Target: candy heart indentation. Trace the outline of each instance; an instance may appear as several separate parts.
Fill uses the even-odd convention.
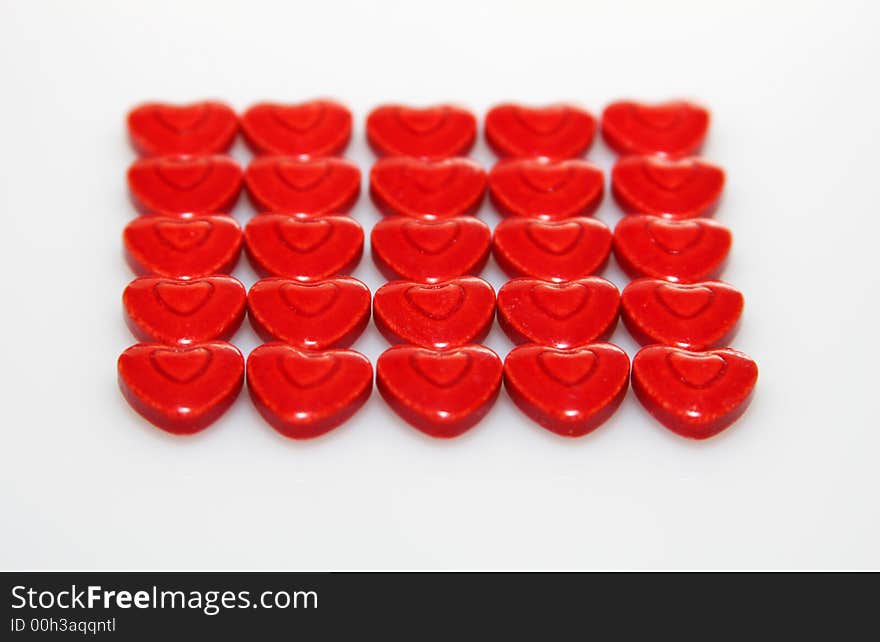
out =
[[[162,181],[171,187],[181,191],[192,190],[206,180],[213,170],[213,163],[210,158],[168,158],[155,166],[155,170]]]
[[[284,354],[280,359],[279,367],[284,377],[293,385],[299,388],[312,388],[331,378],[340,365],[337,359],[333,354],[310,354],[302,352]]]
[[[537,192],[548,193],[556,192],[564,187],[571,179],[574,173],[571,166],[562,166],[550,164],[535,164],[533,165],[520,167],[518,173],[521,180],[533,190]]]
[[[459,168],[454,164],[440,162],[418,167],[411,165],[405,167],[404,172],[407,177],[422,191],[428,193],[435,193],[453,183],[456,178]]]
[[[333,283],[288,283],[283,284],[280,289],[280,294],[285,303],[298,314],[308,317],[318,316],[333,305],[339,295],[339,287]]]
[[[695,221],[673,221],[661,219],[655,219],[648,222],[646,228],[651,239],[659,248],[669,254],[679,254],[698,244],[703,234],[703,227]]]
[[[722,376],[726,368],[726,360],[718,354],[703,354],[683,352],[670,352],[666,358],[668,366],[681,382],[691,387],[701,389],[709,387]]]
[[[435,108],[434,107],[421,109],[413,108],[401,108],[396,111],[396,115],[399,121],[405,128],[418,135],[423,135],[441,128],[445,123],[449,116],[449,109],[445,107],[441,108]]]
[[[311,191],[329,177],[333,170],[332,165],[326,161],[320,162],[299,162],[295,160],[282,159],[275,162],[275,170],[281,180],[292,189],[303,192]]]
[[[403,235],[411,244],[423,252],[429,254],[440,254],[450,247],[456,240],[460,232],[460,225],[455,221],[445,221],[437,223],[430,222],[410,221],[402,227]]]
[[[549,253],[559,255],[566,254],[576,247],[584,230],[577,222],[533,222],[526,228],[526,233],[534,244]]]
[[[411,354],[411,364],[414,370],[423,378],[437,387],[446,388],[454,386],[465,377],[471,365],[471,355],[462,351],[437,353],[437,352],[420,351]]]
[[[283,126],[288,129],[298,133],[304,133],[316,127],[324,117],[327,111],[324,103],[319,101],[313,101],[299,105],[275,105],[271,110],[273,117]]]
[[[552,106],[538,109],[532,109],[520,107],[514,108],[513,113],[522,126],[536,134],[546,136],[557,132],[565,126],[571,114],[571,110],[564,106]]]
[[[680,191],[681,187],[695,176],[696,163],[692,160],[675,161],[663,161],[651,159],[642,164],[642,169],[649,181],[662,190],[672,192]]]
[[[565,386],[573,386],[583,383],[592,375],[597,366],[598,358],[596,354],[588,349],[568,351],[545,350],[538,355],[537,361],[542,370],[552,379]]]
[[[465,292],[463,286],[453,283],[446,284],[413,286],[406,290],[404,295],[408,302],[426,317],[435,320],[443,320],[447,319],[460,309],[465,299]]]
[[[162,242],[173,249],[183,252],[191,250],[203,244],[210,237],[213,227],[211,221],[197,220],[189,221],[163,221],[155,225],[154,229],[157,235]]]
[[[537,307],[548,316],[560,320],[569,318],[578,312],[586,305],[590,295],[589,291],[584,285],[577,283],[546,284],[542,283],[534,286],[530,291],[530,296]]]
[[[204,306],[213,294],[215,288],[210,281],[199,280],[186,282],[168,281],[159,281],[154,287],[154,293],[159,303],[174,313],[181,316],[190,316]]]
[[[177,383],[189,383],[200,377],[208,368],[212,359],[212,354],[207,348],[197,347],[186,349],[156,349],[150,355],[150,360],[154,368],[165,377]]]
[[[162,125],[171,130],[180,133],[197,129],[208,117],[210,113],[209,105],[204,104],[187,106],[159,105],[155,107],[155,117]]]
[[[713,290],[704,286],[694,285],[662,284],[654,291],[661,304],[675,316],[686,319],[690,319],[696,317],[709,307],[714,296]]]
[[[285,218],[278,222],[277,229],[279,236],[284,243],[293,250],[300,253],[309,253],[326,243],[333,232],[333,225],[327,220],[304,220]]]
[[[651,128],[658,130],[664,130],[671,129],[677,126],[678,122],[684,115],[684,111],[680,105],[676,103],[667,103],[669,104],[651,105],[646,105],[636,104],[632,106],[632,112],[635,118],[643,124]]]

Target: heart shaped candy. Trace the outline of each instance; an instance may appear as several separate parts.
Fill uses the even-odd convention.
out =
[[[357,265],[363,253],[364,236],[362,228],[355,220],[347,216],[312,217],[301,215],[262,214],[252,218],[247,224],[244,232],[246,251],[250,261],[259,274],[293,278],[303,281],[318,280],[351,272]]]
[[[458,436],[470,429],[486,415],[497,398],[501,383],[502,365],[500,358],[489,349],[478,345],[469,345],[450,350],[436,351],[409,345],[393,346],[381,354],[377,362],[376,379],[377,388],[390,407],[406,421],[419,430],[433,437],[449,438]]]
[[[370,361],[362,354],[349,350],[330,350],[318,352],[303,351],[282,343],[268,343],[258,347],[250,353],[247,362],[247,380],[249,393],[258,411],[273,428],[286,437],[296,439],[314,438],[333,430],[352,416],[368,399],[372,391],[373,370]]]
[[[468,111],[452,105],[439,105],[422,108],[417,108],[400,105],[383,105],[373,110],[367,117],[366,132],[369,143],[377,155],[404,156],[439,159],[465,155],[474,144],[476,137],[476,118]]]
[[[629,156],[618,160],[612,171],[612,188],[615,198],[625,212],[656,215],[677,219],[685,219],[708,215],[713,212],[721,196],[725,180],[725,173],[720,167],[698,158],[673,160],[658,156]]]
[[[279,340],[305,349],[316,350],[348,347],[360,336],[367,325],[370,317],[370,291],[362,282],[351,277],[342,277],[308,282],[272,277],[258,282],[251,287],[247,297],[249,319],[255,330],[264,341]]]
[[[495,310],[495,294],[490,283],[475,277],[462,277],[434,284],[421,284],[405,281],[396,281],[382,285],[375,294],[373,305],[375,325],[390,343],[408,343],[437,350],[481,342],[487,335],[491,327]]]
[[[174,216],[149,215],[136,218],[127,225],[123,234],[123,239],[127,261],[134,272],[140,275],[156,275],[168,277],[197,277],[231,272],[238,260],[242,245],[242,231],[235,219],[225,215],[196,216],[192,215]]]
[[[401,215],[432,220],[474,214],[480,207],[486,187],[486,174],[482,167],[469,159],[455,158],[435,161],[408,157],[391,157],[378,160],[373,166],[370,173],[370,193],[375,204],[386,215]]]
[[[123,300],[126,322],[132,332],[139,341],[149,342],[191,344],[221,339],[226,341],[234,334],[244,320],[246,292],[242,283],[233,277],[224,275],[191,279],[170,279],[162,277],[138,277],[124,289]]]
[[[261,212],[318,215],[345,213],[351,209],[360,194],[361,176],[359,168],[352,162],[338,158],[312,158],[288,156],[265,156],[254,159],[246,169],[244,179],[247,192],[255,207]]]
[[[129,169],[127,176],[130,194],[137,208],[144,213],[173,214],[192,213],[221,213],[230,211],[238,198],[242,185],[242,171],[236,162],[227,156],[217,155],[194,156],[176,155],[138,159]]]
[[[241,122],[242,132],[247,143],[256,154],[327,156],[340,155],[349,143],[352,130],[352,114],[345,106],[331,100],[322,99],[293,104],[285,104],[265,102],[251,106],[242,116]]]
[[[372,257],[377,266],[389,280],[400,278],[405,280],[434,283],[451,279],[461,276],[478,274],[485,265],[489,254],[491,242],[491,232],[485,223],[473,217],[458,217],[437,221],[418,220],[406,217],[389,217],[375,224],[371,236]]]
[[[688,438],[705,439],[720,433],[740,417],[749,405],[758,374],[758,368],[754,361],[743,353],[726,348],[700,352],[691,352],[668,346],[651,345],[641,349],[633,359],[632,376],[633,389],[640,401],[653,416],[671,431]]]
[[[630,334],[641,344],[661,343],[691,350],[702,350],[710,347],[729,344],[735,334],[744,303],[743,295],[728,284],[718,281],[705,281],[688,285],[672,283],[663,280],[646,278],[633,281],[623,290],[621,301],[621,316]]]
[[[614,232],[614,252],[620,266],[633,278],[644,276],[659,278],[674,282],[694,282],[714,277],[723,269],[732,241],[732,235],[726,228],[712,220],[699,218],[680,221],[645,215],[625,216],[617,225]]]
[[[580,160],[551,161],[545,158],[503,159],[493,167],[489,174],[488,181],[490,197],[494,206],[502,215],[531,217],[549,220],[556,220],[592,214],[600,204],[604,191],[604,176],[602,170],[593,164]]]
[[[140,154],[145,156],[171,154],[213,154],[226,152],[232,144],[238,131],[238,119],[234,111],[222,102],[204,101],[185,105],[174,105],[166,103],[146,103],[135,108],[128,114],[127,121],[130,138],[134,147]]]
[[[168,432],[178,434],[191,434],[204,429],[221,416],[233,403],[241,390],[244,374],[244,360],[239,350],[229,343],[216,341],[196,344],[184,347],[175,347],[154,343],[142,343],[131,346],[120,355],[117,365],[119,386],[128,403],[148,421]]]
[[[533,107],[507,103],[493,107],[486,115],[485,132],[487,142],[500,157],[544,157],[561,159],[582,156],[592,144],[596,130],[596,119],[588,112],[570,104],[557,104]]]
[[[561,221],[545,221],[516,217],[502,220],[495,229],[493,241],[493,254],[500,267],[511,276],[526,276],[551,281],[564,281],[581,278],[598,272],[605,268],[611,249],[612,237],[610,229],[602,222],[591,218],[577,217]]]
[[[693,103],[679,100],[656,104],[649,104],[630,101],[620,101],[608,105],[603,112],[601,125],[603,138],[608,145],[620,154],[664,154],[671,157],[680,157],[695,153],[701,147],[708,128],[710,117],[706,109]]]
[[[612,334],[617,324],[620,299],[619,292],[614,284],[599,277],[589,277],[561,283],[555,283],[529,278],[519,278],[511,280],[500,289],[498,295],[498,318],[500,326],[515,344],[530,342],[561,348],[569,348],[590,343],[598,339],[606,340]]]
[[[517,347],[508,354],[504,363],[504,382],[506,390],[518,407],[528,416],[544,428],[563,436],[576,437],[590,433],[612,416],[625,397],[629,379],[629,360],[625,352],[612,344],[596,343],[569,350],[561,350],[539,345],[526,345]]]

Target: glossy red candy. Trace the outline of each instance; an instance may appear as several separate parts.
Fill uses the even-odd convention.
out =
[[[235,219],[225,215],[196,216],[192,215],[172,216],[149,215],[136,218],[126,226],[123,235],[126,259],[134,272],[140,275],[156,275],[168,277],[197,277],[231,272],[238,260],[242,245],[242,231]]]
[[[496,354],[487,348],[477,345],[463,346],[452,350],[436,351],[409,345],[391,347],[380,356],[377,362],[376,383],[378,389],[390,407],[406,421],[419,430],[433,437],[448,438],[459,436],[480,421],[490,410],[498,395],[502,376],[502,362]]]
[[[184,346],[169,346],[156,343],[142,343],[131,346],[120,355],[117,365],[119,386],[124,396],[132,407],[147,420],[167,432],[178,434],[191,434],[204,429],[220,417],[234,402],[242,387],[244,376],[244,360],[240,352],[232,344],[217,341]]]
[[[532,107],[514,104],[501,104],[490,109],[486,116],[485,131],[487,142],[498,155],[504,157],[528,157],[571,158],[582,156],[592,144],[596,130],[596,119],[592,114],[576,106],[561,103],[537,107]]]
[[[135,149],[143,155],[186,154],[213,154],[225,152],[232,145],[238,130],[238,118],[230,107],[220,102],[206,101],[183,105],[174,105],[166,103],[147,103],[134,108],[128,115],[127,121],[130,138]]]
[[[754,361],[743,353],[726,348],[702,352],[691,352],[668,346],[653,345],[643,348],[634,357],[632,371],[632,385],[637,397],[649,412],[668,429],[682,436],[694,439],[704,439],[714,436],[732,424],[747,409],[758,375],[758,368]]]
[[[273,428],[286,437],[296,439],[306,439],[320,436],[334,429],[351,417],[368,399],[372,391],[373,370],[370,361],[362,354],[349,350],[332,350],[317,352],[303,351],[282,343],[268,343],[258,347],[250,353],[247,362],[247,380],[249,393],[258,411]]]
[[[361,176],[359,168],[351,162],[340,158],[310,158],[286,156],[267,156],[254,159],[245,170],[245,187],[254,206],[262,212],[317,215],[346,213],[356,202],[360,192]]]
[[[555,283],[529,278],[514,279],[503,285],[498,294],[498,318],[500,326],[515,344],[531,342],[560,348],[570,348],[609,338],[617,324],[620,300],[620,295],[615,284],[599,277],[589,277],[562,283]]]
[[[684,101],[673,101],[657,104],[649,104],[630,101],[618,101],[607,106],[602,115],[602,134],[606,144],[620,154],[663,154],[673,157],[680,157],[695,153],[701,147],[708,128],[710,117],[706,109],[693,103]]]
[[[476,118],[467,110],[451,105],[439,105],[421,108],[393,104],[377,107],[367,116],[366,131],[368,141],[377,155],[406,156],[440,159],[464,155],[472,148],[476,138]]]
[[[137,339],[146,342],[191,344],[221,339],[226,341],[235,333],[244,319],[246,299],[246,292],[242,282],[226,274],[186,280],[160,277],[140,277],[132,281],[124,290],[123,300],[126,322]]]
[[[615,198],[625,212],[657,215],[669,218],[684,219],[708,215],[713,212],[721,196],[725,180],[725,173],[720,167],[699,158],[673,160],[660,156],[629,156],[618,160],[612,171],[612,188]]]
[[[177,155],[138,159],[129,169],[127,176],[130,194],[137,208],[144,213],[174,214],[187,213],[227,213],[237,201],[242,186],[243,174],[238,164],[228,156],[216,155],[193,156]]]
[[[373,166],[370,173],[370,194],[377,207],[386,215],[403,215],[417,218],[440,219],[475,213],[481,205],[486,187],[486,172],[480,165],[466,158],[455,158],[435,161],[408,157],[391,157],[378,160]]]
[[[661,343],[691,350],[702,350],[710,347],[729,344],[735,334],[744,304],[743,295],[728,284],[718,281],[708,281],[691,284],[678,284],[656,279],[645,278],[633,281],[623,290],[621,301],[621,316],[630,334],[641,344]]]
[[[296,104],[260,103],[252,106],[243,113],[241,121],[242,132],[246,141],[253,151],[258,154],[325,156],[333,156],[343,152],[350,140],[352,129],[352,114],[345,106],[330,100],[313,100]]]
[[[495,294],[492,286],[485,281],[475,277],[463,277],[434,284],[421,284],[405,281],[394,281],[379,288],[375,294],[373,305],[375,325],[390,343],[408,343],[438,350],[473,343],[480,343],[487,335],[493,322],[495,310]]]
[[[590,433],[612,416],[625,397],[629,379],[629,360],[625,352],[612,344],[596,343],[570,350],[561,350],[539,345],[526,345],[517,347],[507,355],[504,364],[504,382],[506,390],[516,404],[526,415],[545,428],[562,436],[577,437]]]
[[[491,244],[491,233],[486,223],[471,217],[460,217],[437,221],[418,220],[406,217],[389,217],[375,224],[371,236],[371,245],[373,260],[389,281],[398,278],[406,280],[431,283],[479,273],[487,261]]]
[[[611,230],[604,224],[596,219],[580,217],[559,221],[543,221],[516,217],[503,220],[495,229],[493,241],[493,253],[499,266],[511,276],[526,276],[551,281],[564,281],[581,278],[598,272],[605,268],[611,250],[612,238]]]
[[[303,215],[262,214],[252,218],[247,224],[244,232],[246,251],[250,262],[260,274],[286,277],[305,281],[318,280],[350,272],[357,266],[363,253],[364,235],[362,228],[355,220],[347,216],[310,217]]]
[[[366,285],[353,277],[341,277],[311,282],[305,282],[289,279],[271,277],[261,280],[252,286],[247,296],[248,314],[251,324],[264,341],[278,340],[307,349],[318,350],[349,347],[362,333],[370,319],[370,292]]]
[[[604,191],[604,176],[601,168],[582,160],[553,161],[543,158],[509,159],[499,161],[490,171],[488,179],[490,197],[495,208],[503,215],[531,217],[549,220],[556,220],[592,214],[600,204]]]
[[[710,219],[694,219],[679,221],[650,216],[625,216],[617,225],[614,232],[614,252],[620,266],[632,277],[648,276],[675,282],[691,282],[703,280],[716,276],[722,269],[732,242],[732,236],[726,228]]]

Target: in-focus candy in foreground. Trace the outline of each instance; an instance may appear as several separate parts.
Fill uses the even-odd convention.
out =
[[[360,192],[361,176],[358,166],[351,162],[340,158],[310,158],[287,156],[266,156],[253,159],[245,171],[244,180],[248,195],[257,211],[269,213],[304,214],[317,216],[344,213],[350,210],[357,200]]]
[[[463,277],[434,284],[421,284],[405,281],[395,281],[385,284],[376,291],[373,304],[375,325],[390,343],[407,343],[438,350],[483,341],[490,329],[495,315],[495,294],[491,285],[478,277]]]
[[[517,347],[507,355],[504,364],[504,381],[506,390],[518,407],[528,416],[546,429],[563,436],[578,437],[593,431],[613,415],[625,397],[629,378],[629,360],[625,352],[612,344],[596,343],[569,350],[560,350],[545,346],[531,344]]]
[[[372,392],[373,372],[371,362],[362,354],[349,350],[304,351],[282,343],[268,343],[258,347],[250,353],[247,362],[247,376],[248,390],[254,404],[262,416],[273,428],[286,437],[296,439],[309,439],[325,434],[345,422],[361,408]]]
[[[242,187],[243,173],[239,165],[230,157],[221,155],[172,155],[139,159],[130,166],[127,175],[130,194],[137,208],[143,213],[172,214],[193,213],[198,214],[225,213],[231,210],[238,198]]]
[[[669,346],[652,345],[642,348],[633,359],[632,384],[637,397],[650,414],[671,431],[690,439],[704,439],[714,436],[728,427],[744,413],[749,404],[758,374],[758,368],[754,361],[744,353],[725,348],[701,352],[692,352]]]
[[[156,343],[142,343],[131,346],[120,355],[117,363],[119,387],[129,404],[146,419],[161,429],[174,434],[190,434],[203,430],[219,418],[233,404],[241,389],[244,378],[244,360],[237,347],[225,342],[207,342],[184,347],[163,345]]]
[[[447,104],[424,107],[412,107],[395,103],[378,107],[371,111],[366,120],[366,133],[369,144],[379,156],[408,156],[433,159],[440,159],[466,155],[475,142],[477,127],[476,119],[472,113],[462,108]]]
[[[228,105],[215,101],[204,101],[185,105],[155,102],[139,105],[129,112],[127,122],[130,140],[139,154],[146,156],[173,154],[214,154],[226,152],[231,146],[237,134],[239,125],[237,115]]]
[[[592,144],[596,130],[596,118],[588,112],[571,104],[557,104],[541,106],[528,106],[508,103],[495,106],[486,114],[485,125],[486,140],[495,152],[501,157],[530,157],[571,158],[582,156]]]
[[[316,157],[338,155],[344,151],[351,137],[352,127],[352,114],[345,106],[332,100],[319,99],[293,104],[266,102],[255,104],[245,111],[241,119],[242,133],[249,147],[257,154],[289,155],[296,156],[304,155]]]
[[[494,352],[483,346],[471,345],[449,350],[436,351],[409,345],[391,347],[380,356],[377,362],[376,381],[378,389],[389,406],[408,423],[432,437],[449,438],[458,436],[470,429],[488,413],[497,398],[502,378],[502,362]]]
[[[604,142],[620,154],[662,154],[672,157],[680,157],[692,154],[699,150],[707,133],[710,117],[708,110],[692,102],[679,100],[653,104],[631,101],[618,101],[607,106],[603,112],[601,125]]]

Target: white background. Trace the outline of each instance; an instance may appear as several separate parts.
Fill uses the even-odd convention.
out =
[[[0,568],[153,569],[880,568],[880,432],[877,365],[880,103],[876,76],[880,55],[877,3],[678,2],[351,2],[3,2],[0,6],[0,180],[3,367],[0,371]],[[337,96],[355,111],[358,126],[348,155],[366,171],[373,159],[363,140],[363,117],[377,103],[457,101],[482,114],[494,102],[573,100],[597,112],[613,98],[696,97],[712,108],[714,120],[704,155],[726,167],[730,183],[717,218],[734,231],[735,243],[725,278],[746,293],[747,308],[736,346],[755,357],[762,372],[753,406],[735,428],[707,443],[691,443],[668,433],[646,415],[631,394],[611,422],[582,440],[561,440],[526,420],[503,393],[487,420],[461,439],[446,443],[425,438],[392,415],[377,394],[347,426],[310,444],[286,441],[262,422],[245,394],[222,420],[195,438],[174,438],[151,427],[130,410],[116,388],[115,360],[132,340],[122,321],[120,295],[131,275],[122,258],[120,233],[132,214],[123,175],[133,157],[123,129],[126,110],[144,99],[224,98],[239,110],[260,99],[301,100],[320,95]],[[355,347],[375,359],[386,345],[372,326]],[[368,230],[379,218],[365,195],[352,213]],[[374,289],[382,282],[368,255],[354,274]],[[257,342],[247,323],[234,340],[246,354]],[[487,343],[503,355],[511,346],[496,326]],[[607,169],[613,157],[599,142],[588,156]],[[597,216],[612,225],[620,216],[609,198]],[[621,327],[613,339],[632,354],[635,346]],[[493,158],[481,140],[473,156],[488,166]],[[255,278],[244,260],[235,274],[249,286]],[[485,275],[497,288],[504,278],[492,263]],[[498,219],[487,205],[480,215],[493,226]],[[234,214],[245,221],[252,212],[243,202]],[[624,285],[615,265],[605,275]]]

